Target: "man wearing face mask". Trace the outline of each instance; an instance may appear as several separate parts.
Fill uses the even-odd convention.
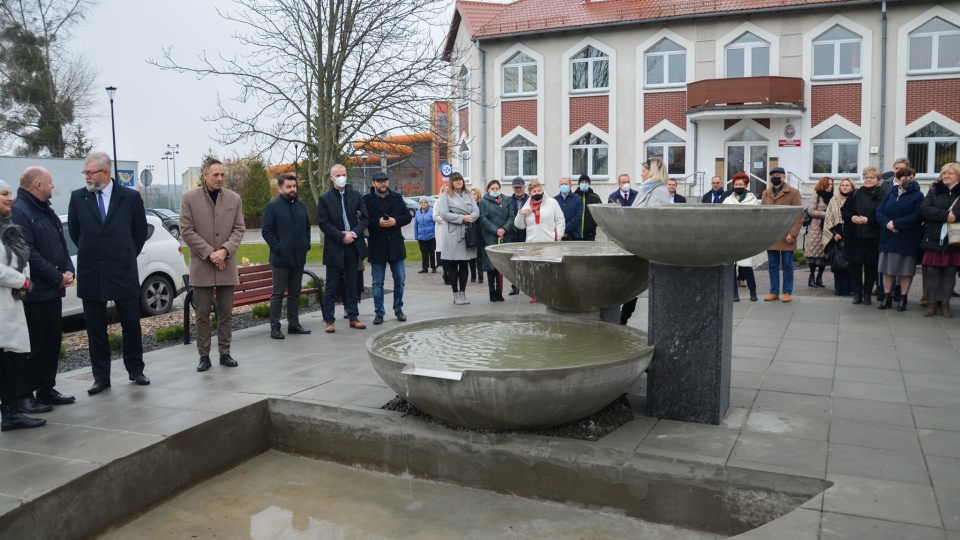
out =
[[[780,299],[784,302],[792,302],[792,297],[794,274],[793,257],[796,246],[796,239],[799,234],[803,221],[803,211],[799,208],[797,220],[785,236],[767,250],[770,282],[770,293],[763,300],[768,301],[774,301]],[[780,167],[775,167],[770,172],[770,186],[762,193],[762,205],[769,205],[802,206],[799,190],[793,188],[785,182],[786,171]],[[781,292],[780,273],[781,267],[783,276],[782,299]]]
[[[561,240],[566,241],[581,240],[580,224],[583,217],[584,209],[582,199],[571,192],[571,183],[569,178],[564,177],[560,180],[559,187],[560,193],[554,198],[559,204],[565,219],[566,226]]]
[[[293,173],[283,173],[277,179],[279,196],[268,203],[264,209],[261,234],[270,248],[269,261],[271,265],[273,286],[270,302],[271,339],[286,339],[280,328],[280,318],[284,295],[287,295],[287,329],[289,334],[308,334],[312,332],[302,327],[299,321],[299,300],[307,252],[310,248],[310,226],[306,207],[304,203],[298,199],[298,181]]]
[[[323,263],[326,267],[326,278],[323,305],[323,314],[326,325],[325,333],[334,333],[336,292],[342,268],[346,284],[344,309],[349,320],[349,327],[356,329],[366,329],[365,325],[359,321],[357,282],[359,261],[366,257],[366,246],[363,235],[368,223],[368,216],[366,207],[359,192],[355,190],[347,188],[346,168],[341,164],[336,164],[331,169],[330,176],[331,188],[319,198],[317,206],[317,219],[319,228],[324,233]]]
[[[601,199],[591,188],[591,180],[589,176],[584,174],[579,177],[579,189],[576,193],[581,197],[583,207],[583,211],[579,228],[581,239],[587,241],[595,241],[596,235],[597,225],[589,210],[589,205],[598,204],[602,203]]]
[[[389,178],[386,173],[378,171],[372,175],[372,188],[363,198],[368,217],[369,237],[369,261],[372,268],[372,286],[375,311],[374,325],[382,324],[385,313],[383,296],[386,268],[389,263],[394,285],[393,296],[393,309],[397,320],[403,322],[407,319],[402,310],[405,279],[405,263],[406,253],[404,239],[401,229],[412,220],[401,195],[389,189]]]
[[[525,183],[522,177],[517,176],[512,181],[513,194],[508,197],[508,201],[513,207],[512,211],[515,216],[522,209],[529,198],[529,195],[525,193]],[[512,235],[510,239],[505,239],[504,242],[525,242],[526,238],[526,229],[521,229],[513,228],[511,232]],[[511,291],[508,295],[519,295],[519,288],[515,285],[511,283]]]
[[[631,189],[630,184],[631,180],[628,174],[621,174],[618,178],[618,190],[610,195],[608,198],[608,203],[614,203],[626,207],[632,206],[636,199],[639,193],[637,190]]]

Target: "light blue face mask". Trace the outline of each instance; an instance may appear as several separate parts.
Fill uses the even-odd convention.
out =
[[[501,192],[497,190],[493,190],[488,193],[493,197],[496,198],[500,197]]]
[[[564,195],[568,194],[570,191],[570,186],[568,185],[561,185],[560,188],[560,193]]]
[[[587,192],[590,188],[590,184],[586,183],[582,183],[578,186],[580,187],[580,191],[585,192]]]

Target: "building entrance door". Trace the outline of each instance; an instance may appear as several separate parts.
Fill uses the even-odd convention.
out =
[[[750,129],[745,129],[726,142],[726,167],[727,177],[725,181],[729,182],[733,175],[738,172],[745,172],[751,176],[749,188],[759,197],[766,188],[768,161],[768,141]],[[732,189],[732,185],[728,185],[727,189]]]

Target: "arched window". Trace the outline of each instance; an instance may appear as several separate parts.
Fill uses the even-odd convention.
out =
[[[460,171],[466,182],[469,182],[470,178],[470,152],[469,147],[466,142],[462,142],[458,148],[460,164]]]
[[[754,34],[746,32],[726,47],[726,62],[727,78],[742,77],[765,76],[770,75],[770,44]]]
[[[608,177],[608,146],[606,142],[591,133],[587,133],[571,145],[571,176],[576,177],[585,174],[594,179]]]
[[[815,39],[813,43],[813,79],[835,79],[860,77],[861,73],[861,49],[862,37],[842,27],[837,25]]]
[[[518,135],[512,139],[503,147],[504,169],[504,177],[512,178],[518,176],[526,178],[533,178],[537,176],[537,148],[535,144],[522,136]]]
[[[646,150],[645,154],[647,158],[656,157],[663,159],[667,166],[669,175],[681,175],[685,174],[686,145],[684,140],[671,132],[664,129],[645,143]]]
[[[686,50],[671,40],[665,38],[645,52],[646,76],[645,83],[647,87],[683,86],[686,82]]]
[[[609,84],[609,57],[601,51],[591,46],[588,46],[571,59],[571,81],[573,90],[590,90],[607,89]]]
[[[936,16],[909,34],[909,74],[955,72],[960,71],[960,28]]]
[[[457,97],[459,106],[462,107],[467,105],[469,96],[469,73],[466,67],[464,65],[459,72],[457,78]]]
[[[835,126],[828,129],[813,139],[813,159],[812,174],[817,175],[829,175],[856,174],[859,170],[859,156],[860,140],[857,136],[842,128]]]
[[[938,175],[943,165],[958,160],[958,143],[960,143],[960,135],[936,123],[931,123],[911,134],[906,138],[908,159],[918,175]]]
[[[519,52],[503,64],[502,68],[503,90],[503,95],[507,96],[513,95],[535,94],[537,91],[537,65],[535,60],[522,52]]]

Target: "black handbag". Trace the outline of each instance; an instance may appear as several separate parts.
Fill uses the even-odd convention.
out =
[[[834,273],[840,273],[849,271],[849,261],[844,257],[842,244],[837,244],[833,251],[833,257],[831,263],[831,271]]]
[[[467,248],[476,248],[483,247],[484,242],[480,226],[472,222],[465,225],[464,237],[465,243]]]

